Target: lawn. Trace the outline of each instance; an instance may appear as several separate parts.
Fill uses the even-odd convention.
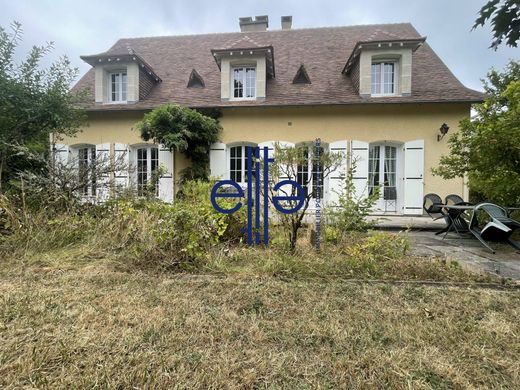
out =
[[[0,266],[0,388],[364,388],[520,388],[520,292],[511,289],[362,283],[334,278],[323,280],[308,278],[287,279],[261,274],[254,276],[232,271],[227,275],[123,271],[118,264],[99,259],[75,265],[54,264],[48,260],[26,264],[9,261]]]

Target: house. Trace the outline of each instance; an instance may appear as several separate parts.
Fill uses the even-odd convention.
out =
[[[173,202],[180,171],[190,163],[183,155],[143,141],[133,127],[147,111],[170,102],[194,108],[212,108],[220,110],[223,130],[220,142],[211,146],[211,176],[231,179],[244,184],[246,147],[255,145],[272,147],[277,142],[284,147],[294,146],[307,147],[319,136],[325,148],[350,157],[322,183],[324,202],[334,202],[343,175],[351,161],[356,161],[355,184],[358,194],[365,195],[380,186],[384,187],[375,211],[398,214],[422,214],[422,195],[433,191],[445,195],[453,193],[468,196],[463,179],[445,180],[432,175],[431,168],[436,166],[441,155],[448,152],[447,137],[440,138],[440,131],[457,132],[459,120],[469,116],[471,103],[482,101],[483,95],[461,84],[412,25],[407,23],[316,28],[292,29],[292,17],[282,17],[280,29],[269,29],[268,16],[239,19],[240,32],[211,34],[120,39],[107,52],[80,57],[93,67],[77,82],[76,89],[88,88],[88,126],[79,135],[58,142],[54,148],[62,160],[79,155],[85,162],[94,155],[121,156],[137,170],[119,172],[107,179],[121,185],[142,188],[150,178],[155,167],[161,164],[167,169],[159,181],[158,197]],[[99,192],[92,188],[84,192],[101,199],[110,196],[110,191]],[[298,172],[303,178],[312,176],[312,162]]]

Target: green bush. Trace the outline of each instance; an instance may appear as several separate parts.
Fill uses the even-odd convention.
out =
[[[379,192],[378,190],[368,197],[360,196],[356,196],[353,177],[356,167],[355,161],[350,167],[344,180],[342,192],[338,194],[339,198],[337,204],[327,208],[325,211],[325,220],[330,226],[329,232],[326,231],[325,239],[328,240],[333,233],[336,236],[340,236],[349,231],[366,231],[374,226],[375,222],[366,220],[379,197]],[[336,243],[339,237],[335,238]]]
[[[17,251],[22,256],[41,253],[43,251],[57,251],[74,247],[82,247],[79,257],[98,257],[103,256],[131,260],[142,266],[151,267],[155,266],[183,268],[196,266],[205,259],[212,247],[222,243],[226,245],[239,242],[242,238],[241,228],[245,225],[245,211],[241,210],[231,215],[222,214],[213,209],[210,200],[211,182],[192,181],[184,183],[182,191],[174,205],[156,201],[141,199],[124,199],[114,200],[100,206],[85,205],[71,212],[64,212],[49,218],[46,211],[37,212],[14,210],[14,205],[5,201],[0,204],[0,222],[7,228],[17,224],[18,229],[12,229],[12,235],[4,235],[0,243],[0,251],[7,252]],[[14,216],[22,215],[28,213],[21,223]]]

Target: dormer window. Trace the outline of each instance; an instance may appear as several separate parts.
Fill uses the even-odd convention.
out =
[[[234,67],[233,70],[233,99],[256,99],[256,67]]]
[[[395,95],[397,90],[396,85],[396,77],[397,63],[393,61],[380,61],[376,62],[372,62],[371,71],[371,92],[372,96],[380,96]]]
[[[109,72],[109,88],[108,95],[110,103],[127,103],[127,71]]]

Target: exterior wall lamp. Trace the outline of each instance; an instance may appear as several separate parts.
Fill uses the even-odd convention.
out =
[[[439,143],[449,131],[449,126],[445,123],[443,123],[439,129],[440,133],[440,134],[437,135],[437,139]]]

